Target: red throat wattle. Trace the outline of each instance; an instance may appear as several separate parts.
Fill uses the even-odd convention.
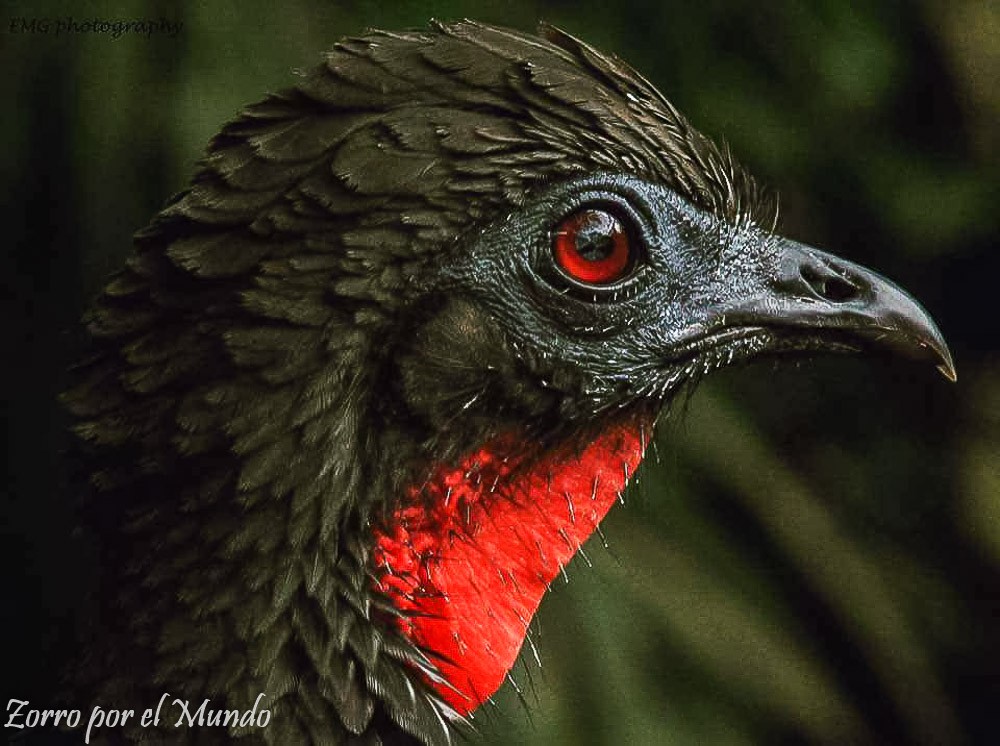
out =
[[[638,465],[644,452],[648,422],[632,420],[610,428],[582,451],[558,452],[529,461],[512,455],[514,439],[496,441],[468,455],[456,466],[438,469],[425,484],[415,486],[385,528],[377,532],[374,559],[382,591],[405,613],[401,629],[419,646],[434,653],[445,682],[431,683],[460,714],[470,713],[496,691],[515,662],[529,624],[547,588],[600,523]]]

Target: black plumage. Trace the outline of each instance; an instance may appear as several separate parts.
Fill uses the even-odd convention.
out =
[[[262,691],[274,713],[266,730],[188,730],[192,743],[233,737],[270,743],[446,743],[458,715],[429,683],[437,677],[434,651],[420,649],[392,621],[402,613],[373,585],[372,532],[434,464],[453,464],[471,449],[514,430],[539,448],[589,440],[622,411],[654,411],[686,383],[716,367],[767,352],[856,351],[886,344],[938,362],[953,376],[945,347],[931,321],[898,290],[860,268],[775,236],[776,210],[749,175],[691,126],[650,84],[622,63],[549,26],[540,38],[465,21],[402,34],[379,32],[341,42],[293,87],[249,107],[214,138],[192,182],[135,239],[135,251],[86,318],[93,342],[65,399],[75,417],[91,488],[83,513],[102,546],[101,605],[87,657],[74,667],[75,688],[91,700],[143,707],[165,690],[248,710]],[[552,226],[586,204],[628,213],[630,239],[645,247],[635,279],[597,288],[563,277],[547,258]],[[122,729],[121,737],[151,736],[151,731]]]

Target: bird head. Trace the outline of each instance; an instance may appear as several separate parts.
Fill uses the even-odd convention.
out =
[[[625,410],[658,411],[683,385],[719,367],[771,354],[891,351],[937,363],[947,377],[955,375],[942,337],[925,311],[900,288],[866,268],[780,236],[744,215],[736,223],[697,207],[669,186],[629,174],[595,173],[563,182],[534,194],[531,204],[481,229],[435,269],[427,294],[438,303],[428,322],[411,338],[401,380],[410,388],[409,408],[450,427],[472,423],[479,434],[485,425],[475,420],[481,409],[486,422],[497,423],[497,403],[516,411],[514,426],[539,430],[539,435],[576,432]]]
[[[376,33],[342,42],[294,88],[253,105],[216,135],[193,183],[140,234],[127,268],[111,282],[90,318],[95,351],[79,368],[80,383],[67,396],[91,460],[93,525],[103,535],[115,609],[126,609],[103,634],[116,671],[96,688],[104,694],[155,685],[249,704],[263,690],[274,704],[273,742],[405,733],[428,744],[446,741],[450,722],[471,712],[498,688],[512,665],[545,590],[601,522],[640,462],[657,415],[677,392],[713,369],[769,355],[888,350],[935,363],[951,379],[955,371],[941,334],[916,300],[871,270],[777,235],[775,205],[730,156],[696,131],[651,85],[625,64],[550,26],[536,37],[467,21],[404,34]]]

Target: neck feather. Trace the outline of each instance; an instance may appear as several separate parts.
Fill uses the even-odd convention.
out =
[[[435,656],[444,681],[430,682],[444,699],[464,715],[476,708],[498,689],[514,663],[544,592],[593,532],[618,497],[642,459],[649,422],[630,418],[609,428],[583,450],[561,449],[539,457],[524,457],[525,446],[512,437],[498,439],[465,456],[459,464],[435,469],[426,483],[411,487],[404,502],[376,534],[374,558],[380,588],[403,613],[402,630],[412,641]]]

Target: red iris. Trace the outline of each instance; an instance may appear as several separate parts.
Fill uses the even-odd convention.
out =
[[[568,276],[577,281],[594,285],[608,285],[620,280],[632,267],[632,252],[628,233],[618,218],[603,210],[590,208],[582,210],[567,217],[558,225],[554,233],[553,253],[557,264]]]

